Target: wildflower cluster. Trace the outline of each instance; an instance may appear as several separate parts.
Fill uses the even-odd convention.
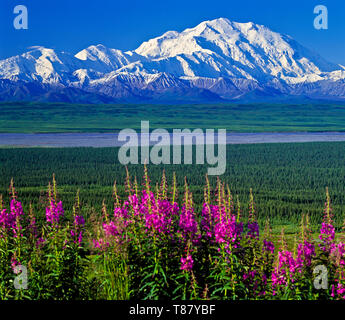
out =
[[[8,208],[0,198],[0,299],[7,299],[157,299],[345,299],[345,243],[336,239],[329,193],[327,189],[324,217],[318,240],[313,238],[308,216],[302,216],[301,231],[295,238],[294,245],[288,244],[283,230],[279,245],[272,233],[268,219],[261,233],[252,189],[247,209],[243,210],[239,201],[235,202],[228,186],[218,180],[214,191],[207,178],[204,193],[204,201],[199,208],[194,202],[192,193],[186,180],[183,197],[179,200],[175,176],[170,190],[164,172],[161,183],[152,189],[146,167],[143,188],[139,187],[136,178],[132,179],[127,171],[126,186],[127,195],[122,200],[114,183],[114,207],[109,211],[104,201],[101,213],[86,212],[80,202],[78,191],[73,208],[65,208],[57,193],[55,178],[49,187],[44,214],[34,213],[31,205],[26,213],[11,182]],[[313,285],[315,265],[324,264],[329,272],[329,287],[321,293]],[[27,290],[15,290],[12,285],[17,265],[27,266],[29,286]]]

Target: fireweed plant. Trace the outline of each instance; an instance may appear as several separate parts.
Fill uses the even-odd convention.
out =
[[[308,215],[302,215],[300,230],[290,251],[283,230],[278,243],[274,240],[268,219],[262,231],[259,227],[253,193],[250,189],[249,206],[244,210],[238,198],[233,196],[228,186],[218,179],[216,187],[213,191],[207,176],[201,213],[196,211],[192,193],[185,178],[184,194],[178,195],[175,175],[170,188],[164,172],[160,183],[152,187],[146,166],[142,186],[127,173],[125,185],[127,195],[125,199],[120,199],[115,181],[113,191],[114,207],[110,209],[103,203],[102,212],[85,214],[80,201],[78,190],[72,210],[67,215],[58,194],[55,176],[49,184],[45,202],[45,216],[35,214],[30,204],[28,212],[24,212],[12,180],[10,184],[8,201],[0,197],[0,299],[202,299],[329,299],[334,300],[345,299],[345,241],[344,230],[336,242],[330,196],[327,188],[323,222],[318,239],[313,239]],[[328,272],[328,288],[316,289],[314,267],[324,265]],[[17,266],[24,266],[27,270],[27,288],[14,288],[14,278],[20,276]]]

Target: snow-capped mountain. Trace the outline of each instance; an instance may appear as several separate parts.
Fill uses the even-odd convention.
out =
[[[236,23],[223,18],[210,21],[205,21],[193,28],[189,28],[181,32],[169,31],[158,37],[143,43],[135,50],[125,52],[100,45],[91,46],[74,55],[41,47],[33,47],[26,53],[0,61],[0,100],[32,100],[82,102],[101,102],[180,101],[207,102],[214,101],[267,99],[297,97],[324,99],[345,99],[345,67],[327,61],[315,53],[299,44],[289,36],[274,32],[264,26],[251,23]]]

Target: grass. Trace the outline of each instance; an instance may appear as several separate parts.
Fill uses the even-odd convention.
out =
[[[149,119],[151,128],[164,128],[168,129],[181,128],[215,128],[223,128],[233,132],[282,132],[305,131],[315,132],[320,131],[345,131],[345,106],[330,104],[305,104],[301,105],[273,104],[241,104],[165,105],[137,105],[127,104],[105,105],[89,105],[53,103],[0,103],[0,133],[45,133],[68,132],[111,132],[118,131],[124,128],[140,129],[140,121]]]

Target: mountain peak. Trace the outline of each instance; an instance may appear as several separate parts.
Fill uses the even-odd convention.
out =
[[[226,18],[220,18],[203,21],[194,27],[188,28],[181,32],[169,31],[158,37],[149,40],[143,43],[135,51],[136,53],[152,59],[166,57],[173,57],[182,54],[191,55],[197,52],[204,52],[208,53],[214,49],[218,52],[222,51],[226,56],[231,56],[231,48],[243,41],[247,43],[254,43],[261,39],[266,41],[258,46],[265,45],[273,39],[279,39],[282,46],[283,40],[279,34],[274,32],[263,26],[255,24],[252,22],[241,23],[237,22],[233,22]]]
[[[345,67],[329,62],[306,48],[289,36],[275,32],[264,26],[250,22],[234,22],[222,17],[216,19],[203,21],[196,26],[182,31],[168,31],[157,37],[144,42],[135,51],[125,51],[109,48],[101,44],[92,45],[78,52],[75,56],[40,46],[31,47],[26,53],[0,61],[0,80],[32,82],[44,85],[49,84],[59,86],[77,88],[111,97],[134,98],[149,96],[156,99],[161,94],[166,97],[181,94],[207,96],[219,95],[219,99],[235,99],[256,90],[267,93],[280,91],[284,94],[338,95],[345,98],[345,91],[339,84],[343,85],[345,77]]]
[[[203,31],[208,28],[216,31],[219,33],[225,34],[229,33],[230,34],[235,30],[242,32],[249,32],[247,31],[254,28],[265,27],[256,24],[252,22],[247,22],[243,23],[231,21],[229,19],[221,17],[216,19],[211,20],[207,20],[200,23],[195,27],[186,29],[184,32]]]
[[[200,23],[195,27],[195,29],[198,28],[202,26],[207,26],[216,27],[220,26],[231,25],[232,23],[229,19],[220,17],[222,18],[219,18],[211,20],[206,20]],[[190,28],[193,29],[194,29],[194,28]],[[189,30],[188,28],[187,30]]]

